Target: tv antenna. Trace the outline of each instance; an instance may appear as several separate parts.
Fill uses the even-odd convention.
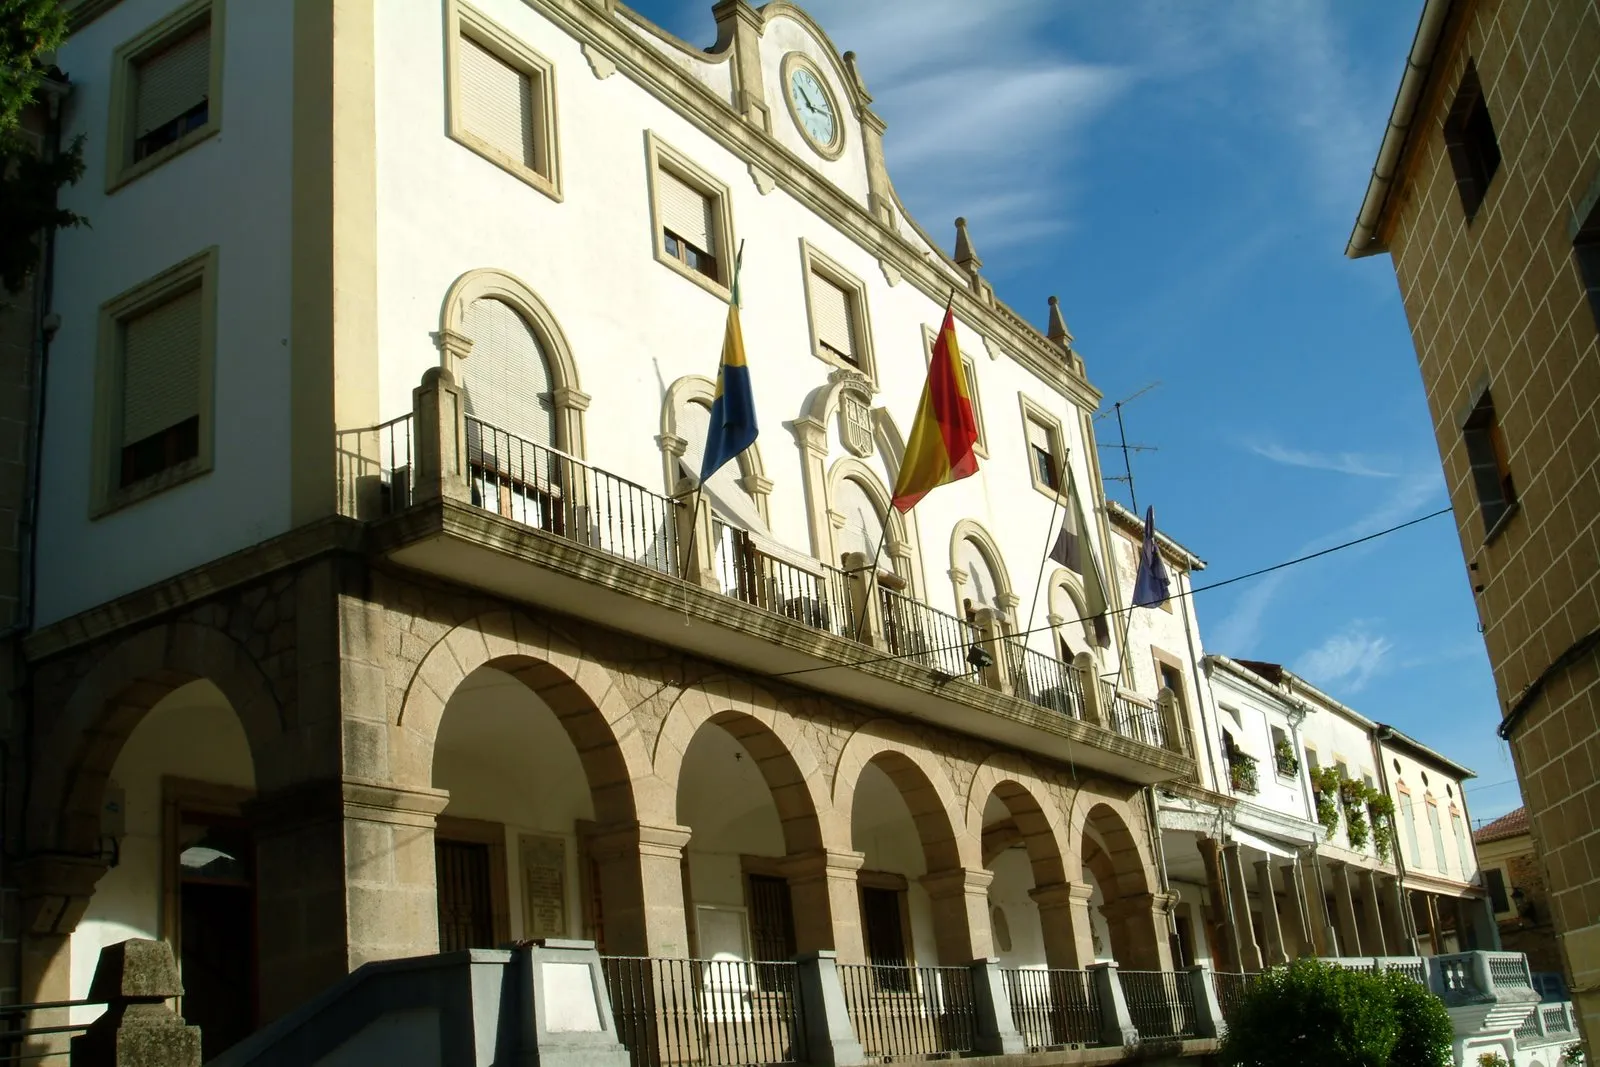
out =
[[[1110,411],[1102,411],[1096,417],[1096,421],[1115,415],[1117,422],[1120,443],[1116,447],[1122,452],[1125,474],[1121,476],[1108,476],[1108,480],[1121,482],[1127,485],[1133,510],[1137,514],[1137,503],[1134,478],[1131,466],[1131,453],[1136,452],[1159,451],[1157,447],[1138,444],[1131,444],[1127,442],[1122,408],[1162,384],[1158,379],[1146,385],[1132,394],[1114,403]]]

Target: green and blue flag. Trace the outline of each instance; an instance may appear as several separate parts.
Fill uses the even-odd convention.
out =
[[[720,468],[754,443],[758,435],[757,419],[746,358],[739,315],[739,268],[742,258],[742,248],[735,262],[734,280],[715,395],[711,408],[710,421],[699,479],[703,484]]]

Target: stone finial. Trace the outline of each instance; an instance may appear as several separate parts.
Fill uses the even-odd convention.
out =
[[[1053,295],[1048,298],[1049,312],[1047,332],[1047,338],[1069,348],[1073,339],[1067,328],[1060,309],[1058,297]]]
[[[88,999],[110,1003],[121,1001],[158,1002],[184,994],[179,973],[169,945],[159,941],[131,939],[102,949],[90,986]]]
[[[188,1025],[165,1005],[165,1001],[184,993],[170,945],[160,941],[132,939],[102,949],[90,986],[89,999],[107,1002],[107,1011],[71,1043],[71,1063],[76,1067],[129,1067],[156,1063],[165,1067],[199,1067],[201,1060],[201,1035],[198,1027]]]
[[[967,220],[963,217],[958,217],[955,221],[957,233],[954,259],[957,264],[965,269],[970,273],[976,275],[982,266],[982,262],[979,258],[974,248],[967,230]]]
[[[872,98],[867,89],[859,68],[857,57],[855,51],[845,51],[842,56],[848,74],[855,89],[860,96],[863,105],[871,102]]]

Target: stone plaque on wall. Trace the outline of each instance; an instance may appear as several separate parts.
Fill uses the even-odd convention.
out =
[[[565,879],[565,839],[558,837],[520,835],[519,846],[524,925],[524,937],[528,939],[567,937]]]

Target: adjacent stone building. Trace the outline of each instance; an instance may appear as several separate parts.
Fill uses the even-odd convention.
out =
[[[1600,825],[1600,547],[1600,348],[1600,9],[1588,0],[1427,0],[1347,255],[1391,254],[1406,309],[1459,532],[1504,715],[1501,734],[1510,740],[1576,1002],[1591,1037],[1600,1018],[1600,879],[1595,836]]]
[[[1565,999],[1565,984],[1552,919],[1549,894],[1532,836],[1526,807],[1521,807],[1482,826],[1473,833],[1484,881],[1499,928],[1504,949],[1526,953],[1535,978],[1550,999]]]

